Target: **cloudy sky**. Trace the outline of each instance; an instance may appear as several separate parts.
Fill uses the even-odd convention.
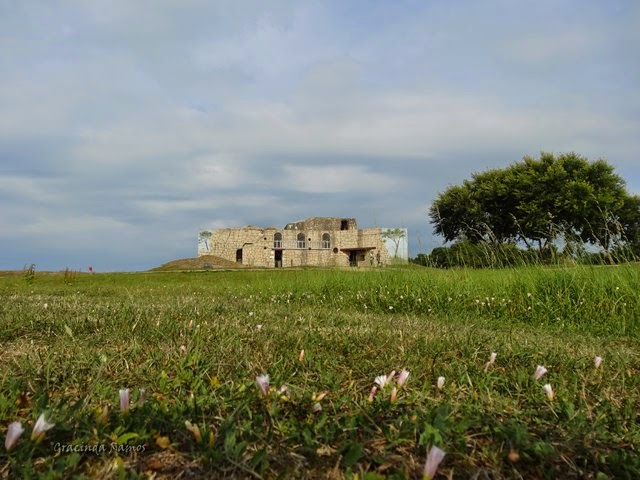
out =
[[[606,158],[627,181],[629,191],[640,194],[640,3],[633,1],[546,0],[526,1],[330,0],[326,1],[202,0],[22,1],[0,0],[0,269],[20,269],[33,262],[40,269],[142,270],[176,258],[196,256],[198,230],[241,225],[280,226],[310,216],[356,216],[360,226],[408,227],[411,256],[439,245],[427,218],[428,207],[439,192],[483,169],[504,167],[526,155],[536,156],[542,151],[577,152],[591,159]]]

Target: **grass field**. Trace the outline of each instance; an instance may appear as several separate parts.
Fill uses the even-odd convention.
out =
[[[422,478],[427,451],[435,445],[447,452],[435,478],[594,478],[640,478],[640,266],[531,268],[511,270],[435,270],[423,268],[392,268],[364,271],[313,270],[106,274],[0,274],[0,417],[3,436],[11,422],[20,422],[25,430],[12,449],[0,448],[0,478]],[[405,368],[411,373],[392,403],[391,392],[395,381],[370,396],[375,377]],[[54,427],[32,441],[32,428],[42,412]],[[263,395],[255,379],[268,373],[271,389]],[[538,364],[549,369],[539,380],[531,378]],[[120,390],[129,388],[130,396],[121,409]],[[484,369],[492,352],[497,353],[495,363]],[[601,368],[594,368],[595,356],[603,357]],[[551,399],[543,387],[547,383],[554,391]],[[442,389],[437,388],[438,377],[445,377]]]

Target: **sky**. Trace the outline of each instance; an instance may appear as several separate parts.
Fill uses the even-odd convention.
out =
[[[138,271],[178,258],[195,257],[199,230],[248,225],[284,227],[287,223],[313,216],[355,217],[360,227],[407,227],[411,257],[443,244],[429,225],[428,208],[440,192],[482,170],[504,167],[540,152],[576,152],[590,159],[605,158],[626,181],[629,192],[640,194],[640,3],[635,1],[543,0],[429,1],[328,0],[324,1],[94,0],[24,1],[0,0],[0,269],[20,269],[32,263],[41,270]]]

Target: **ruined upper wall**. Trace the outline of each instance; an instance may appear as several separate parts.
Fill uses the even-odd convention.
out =
[[[329,231],[352,230],[357,230],[357,224],[355,218],[322,217],[312,217],[310,218],[290,223],[285,226],[284,230],[316,231]]]

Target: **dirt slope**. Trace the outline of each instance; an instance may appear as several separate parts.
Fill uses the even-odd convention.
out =
[[[231,269],[244,268],[242,265],[213,255],[208,255],[195,258],[178,259],[166,263],[156,268],[152,269],[152,271],[163,271],[186,270],[224,269]]]

